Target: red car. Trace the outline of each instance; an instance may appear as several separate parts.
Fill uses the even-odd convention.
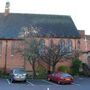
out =
[[[72,84],[74,80],[72,76],[70,74],[61,72],[56,72],[58,73],[49,74],[48,77],[49,82],[50,80],[58,83],[59,84]]]

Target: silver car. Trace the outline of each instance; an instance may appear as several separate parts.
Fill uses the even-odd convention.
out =
[[[12,83],[15,81],[22,81],[26,82],[27,78],[27,74],[25,70],[21,68],[15,68],[11,70],[10,75],[10,79]]]

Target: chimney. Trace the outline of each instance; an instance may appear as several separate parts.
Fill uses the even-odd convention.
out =
[[[85,30],[78,30],[81,37],[81,38],[85,37]]]
[[[5,11],[4,15],[6,16],[9,15],[10,11],[9,12],[10,8],[9,10],[10,4],[9,2],[6,2]]]

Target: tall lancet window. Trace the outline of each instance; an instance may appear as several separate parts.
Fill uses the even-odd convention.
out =
[[[39,54],[42,55],[44,54],[45,48],[45,40],[43,39],[42,38],[39,42]]]
[[[78,44],[77,48],[80,49],[80,40],[78,40]]]
[[[64,54],[65,50],[65,41],[64,40],[60,40],[59,42],[60,54]]]
[[[66,42],[66,51],[70,53],[71,51],[72,53],[72,40],[68,39]]]
[[[0,41],[0,57],[2,54],[2,41]]]

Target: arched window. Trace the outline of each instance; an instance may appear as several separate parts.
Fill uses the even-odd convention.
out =
[[[42,55],[44,54],[45,46],[45,40],[43,39],[42,38],[39,42],[39,54]]]
[[[77,44],[77,48],[80,49],[80,41],[79,39],[77,43],[79,44]]]
[[[2,41],[0,41],[0,57],[2,54]]]
[[[68,39],[66,42],[66,52],[72,52],[72,40]]]
[[[64,53],[65,51],[65,41],[64,40],[60,40],[59,43],[60,54]]]

